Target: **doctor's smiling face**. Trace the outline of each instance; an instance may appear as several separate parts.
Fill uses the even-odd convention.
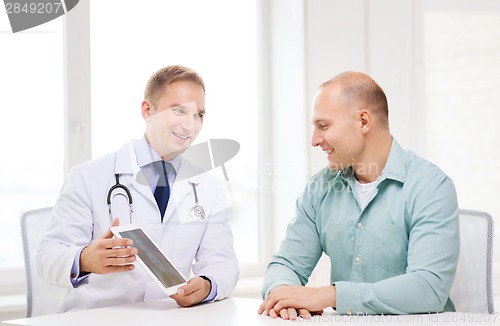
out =
[[[148,142],[159,155],[165,160],[169,160],[186,150],[192,143],[198,135],[201,130],[203,122],[203,116],[205,112],[205,93],[202,86],[190,80],[179,80],[164,86],[162,91],[156,100],[144,100],[142,103],[142,114],[146,124],[146,128],[145,135]]]

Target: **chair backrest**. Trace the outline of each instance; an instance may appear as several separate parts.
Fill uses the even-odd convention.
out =
[[[493,221],[492,216],[485,212],[459,209],[460,233],[460,251],[457,269],[450,296],[455,305],[456,311],[461,312],[487,313],[494,314],[494,303],[492,281],[492,262],[493,240]]]
[[[21,229],[24,252],[24,256],[26,280],[26,317],[31,317],[58,313],[62,312],[62,306],[68,290],[65,288],[45,283],[38,275],[36,260],[36,252],[46,230],[51,220],[52,208],[48,207],[25,212],[21,217]]]

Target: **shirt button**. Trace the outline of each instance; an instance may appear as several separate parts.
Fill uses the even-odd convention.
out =
[[[362,228],[363,224],[362,226],[362,223],[358,223],[357,226],[358,228]]]
[[[358,256],[356,256],[355,259],[356,262],[359,262],[360,261],[360,257]]]
[[[78,276],[74,273],[71,273],[70,277],[73,279],[77,277]]]

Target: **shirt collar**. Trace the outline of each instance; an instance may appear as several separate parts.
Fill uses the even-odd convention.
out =
[[[146,166],[154,162],[162,160],[160,156],[151,146],[146,139],[144,135],[135,143],[134,147],[136,153],[137,163],[141,169]],[[179,155],[175,156],[175,157],[168,161],[172,166],[176,174],[177,174],[180,165],[181,159]]]
[[[384,168],[381,175],[378,179],[378,184],[386,179],[390,179],[398,181],[404,183],[406,176],[406,171],[405,152],[396,140],[392,137],[392,143],[390,152]],[[353,169],[354,168],[350,167],[340,171],[339,175],[344,182],[353,182],[355,181]]]
[[[388,159],[381,176],[379,179],[382,181],[385,179],[390,179],[398,181],[402,183],[405,181],[407,172],[406,170],[405,151],[393,137],[392,145]]]

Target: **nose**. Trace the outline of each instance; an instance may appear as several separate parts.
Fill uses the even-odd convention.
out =
[[[181,127],[185,130],[189,132],[190,132],[194,131],[195,127],[195,120],[194,116],[190,114],[186,114],[183,118],[181,123]]]
[[[323,142],[324,141],[323,137],[322,137],[317,129],[318,128],[314,128],[313,135],[312,134],[311,144],[313,147],[320,146]]]

